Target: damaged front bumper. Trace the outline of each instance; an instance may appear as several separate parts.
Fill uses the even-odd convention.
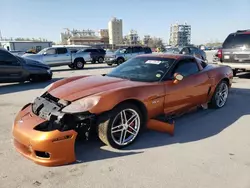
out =
[[[87,138],[95,116],[89,113],[70,114],[62,113],[60,109],[64,106],[56,101],[48,100],[48,98],[38,97],[33,104],[26,105],[17,115],[14,121],[12,132],[14,140],[14,145],[17,151],[26,157],[32,160],[36,163],[45,166],[57,166],[72,163],[76,161],[75,150],[75,141],[78,136],[83,134]]]

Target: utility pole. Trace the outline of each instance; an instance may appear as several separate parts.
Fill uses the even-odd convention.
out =
[[[2,34],[0,29],[0,40],[2,40]]]

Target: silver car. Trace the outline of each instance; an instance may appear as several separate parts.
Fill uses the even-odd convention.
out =
[[[91,54],[87,52],[73,53],[72,54],[71,50],[65,47],[49,47],[51,48],[46,48],[40,51],[39,53],[35,54],[24,54],[23,56],[27,58],[42,62],[43,63],[49,65],[50,67],[68,65],[70,68],[75,69],[73,68],[80,69],[84,68],[85,63],[92,60],[90,55]]]
[[[108,65],[113,66],[111,65],[116,64],[118,65],[126,61],[131,58],[136,57],[138,55],[152,53],[151,49],[149,47],[133,46],[128,46],[130,47],[120,48],[113,53],[114,52],[107,52],[105,57],[105,61]]]

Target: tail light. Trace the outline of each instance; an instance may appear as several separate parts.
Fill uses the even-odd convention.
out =
[[[222,49],[219,49],[217,53],[217,57],[220,59],[222,59]]]

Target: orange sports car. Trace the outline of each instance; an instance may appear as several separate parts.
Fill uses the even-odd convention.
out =
[[[102,75],[86,76],[80,76],[68,78],[57,81],[46,87],[42,93],[31,103],[25,105],[17,115],[14,121],[13,129],[14,145],[18,152],[37,163],[42,165],[49,166],[61,165],[71,163],[76,160],[74,148],[76,138],[79,136],[88,138],[89,134],[92,130],[97,131],[100,140],[106,144],[118,149],[126,146],[134,142],[142,130],[150,126],[160,130],[159,126],[169,126],[161,121],[171,121],[176,115],[188,112],[191,108],[202,107],[222,108],[226,103],[233,78],[233,73],[230,67],[208,64],[197,58],[185,55],[151,55],[141,55],[131,59],[113,69],[110,73]]]

